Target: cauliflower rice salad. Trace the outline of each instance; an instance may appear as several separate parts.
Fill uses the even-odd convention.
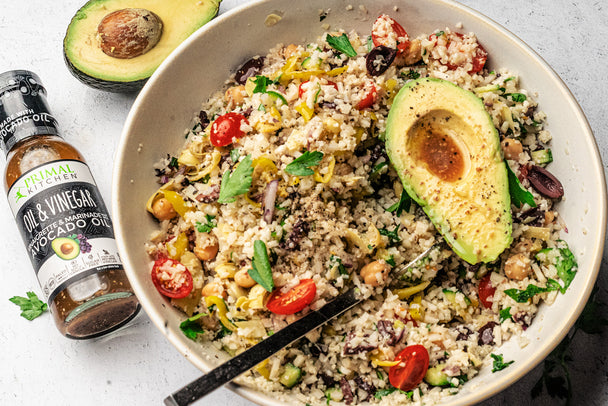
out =
[[[519,78],[506,70],[486,67],[489,56],[473,33],[459,33],[446,28],[411,39],[399,22],[382,14],[365,33],[331,31],[309,44],[279,44],[266,55],[250,59],[228,79],[222,90],[208,99],[186,133],[183,149],[159,162],[155,169],[160,186],[146,206],[159,222],[159,229],[151,237],[146,249],[154,261],[151,278],[160,292],[185,313],[181,329],[190,339],[210,341],[231,355],[239,353],[312,310],[316,310],[347,289],[355,286],[366,299],[359,305],[275,355],[239,378],[237,382],[306,404],[319,405],[335,403],[430,404],[459,390],[486,362],[497,371],[510,365],[509,355],[500,353],[500,344],[512,338],[527,346],[523,331],[532,324],[540,303],[550,304],[568,287],[576,272],[576,261],[559,234],[565,227],[553,205],[563,194],[560,183],[544,167],[552,161],[544,115],[537,107],[532,94],[519,87]],[[396,94],[407,82],[426,77],[445,79],[481,98],[500,136],[503,156],[508,164],[512,214],[512,243],[495,262],[470,265],[451,251],[421,208],[405,192],[384,148],[386,118]],[[393,272],[426,251],[426,255],[399,277]]]

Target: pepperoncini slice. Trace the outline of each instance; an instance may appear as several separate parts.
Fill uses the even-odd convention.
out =
[[[175,260],[179,260],[183,254],[188,248],[189,242],[187,235],[183,232],[177,236],[175,240],[168,243],[166,245],[167,250],[170,258]]]
[[[314,109],[310,108],[305,102],[300,102],[299,104],[295,106],[295,110],[299,112],[302,117],[304,118],[305,122],[308,122],[314,115]]]
[[[384,360],[380,359],[380,356],[384,354],[372,354],[370,357],[371,362],[374,367],[391,367],[395,365],[399,364],[400,361],[394,361]]]
[[[418,293],[423,291],[425,289],[430,285],[430,281],[426,281],[414,286],[398,289],[393,289],[392,292],[398,296],[400,300],[406,299]]]
[[[223,299],[217,296],[212,296],[205,297],[205,303],[207,307],[211,307],[212,305],[216,305],[216,313],[220,321],[224,327],[233,332],[236,332],[238,329],[230,320],[227,316],[228,309]]]
[[[192,208],[187,206],[184,200],[177,192],[173,191],[165,190],[163,193],[164,197],[171,203],[175,211],[183,218],[186,213],[192,210]]]

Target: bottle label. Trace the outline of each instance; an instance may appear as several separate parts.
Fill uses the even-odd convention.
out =
[[[11,187],[8,192],[9,204],[21,232],[29,255],[46,300],[50,304],[58,293],[75,281],[99,272],[112,269],[122,269],[120,259],[113,232],[111,220],[89,169],[85,163],[74,160],[57,160],[36,167],[23,174]]]

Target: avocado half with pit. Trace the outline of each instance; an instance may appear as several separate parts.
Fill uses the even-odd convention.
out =
[[[139,90],[162,62],[176,47],[195,31],[217,15],[220,0],[91,0],[84,5],[71,20],[64,39],[64,58],[71,73],[84,83],[98,89],[116,92],[130,92]]]
[[[507,172],[501,149],[499,135],[481,100],[475,95],[445,80],[430,78],[424,78],[407,83],[397,95],[388,115],[386,134],[386,148],[388,155],[402,182],[405,190],[422,208],[456,254],[471,264],[493,262],[512,242],[512,223]]]

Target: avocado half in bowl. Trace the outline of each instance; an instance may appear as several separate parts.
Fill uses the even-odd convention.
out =
[[[64,59],[71,73],[82,82],[97,89],[115,92],[131,92],[139,90],[156,69],[177,46],[217,14],[220,0],[188,0],[170,1],[148,0],[91,0],[82,7],[71,20],[64,39],[63,48]]]
[[[150,277],[152,262],[145,249],[150,235],[158,230],[158,222],[146,212],[145,204],[158,187],[153,167],[159,160],[180,149],[184,142],[184,131],[200,111],[202,103],[222,88],[227,78],[252,57],[265,54],[278,44],[301,44],[315,39],[330,28],[368,33],[375,18],[384,12],[401,22],[412,37],[462,23],[462,30],[474,32],[490,55],[490,68],[507,67],[520,73],[522,87],[538,94],[537,101],[548,117],[547,122],[553,136],[552,147],[554,159],[551,170],[564,186],[565,198],[557,207],[569,231],[564,236],[578,260],[579,272],[565,294],[560,294],[552,305],[542,306],[533,323],[523,334],[530,344],[522,347],[516,337],[499,347],[506,360],[515,362],[505,369],[492,374],[492,363],[485,363],[479,374],[463,385],[458,394],[443,399],[442,405],[470,405],[492,396],[517,381],[539,363],[558,345],[580,314],[592,290],[601,263],[607,216],[605,179],[595,140],[583,113],[570,92],[553,70],[527,46],[509,32],[482,15],[455,2],[444,0],[405,0],[397,2],[386,0],[364,0],[351,7],[344,1],[312,0],[306,3],[283,0],[266,0],[248,3],[213,20],[179,46],[152,76],[137,98],[127,119],[116,155],[113,177],[113,210],[116,236],[127,274],[140,302],[152,321],[182,355],[203,371],[208,371],[227,359],[228,355],[209,342],[190,340],[179,329],[185,315],[159,295]],[[227,387],[261,405],[305,404],[287,391],[269,395],[256,388],[245,387],[232,383]],[[332,10],[321,18],[318,10]],[[168,393],[178,388],[166,388]]]

